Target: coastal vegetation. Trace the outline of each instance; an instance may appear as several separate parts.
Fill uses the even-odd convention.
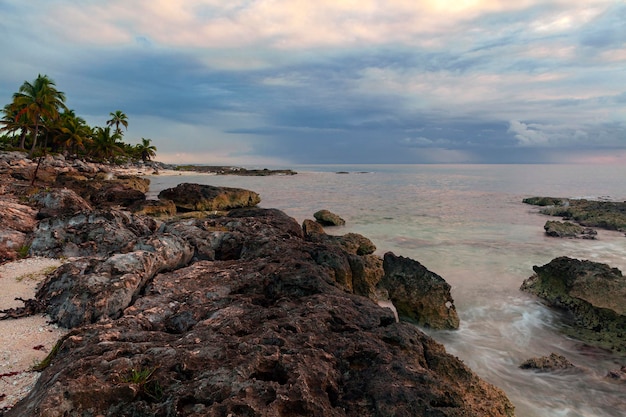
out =
[[[17,150],[28,151],[30,157],[51,153],[58,153],[68,157],[80,158],[93,161],[117,164],[130,161],[151,161],[156,155],[157,148],[152,143],[151,139],[141,138],[141,142],[133,145],[125,142],[123,127],[126,131],[129,124],[127,115],[121,110],[111,112],[105,126],[89,126],[86,121],[66,105],[66,95],[58,90],[54,81],[46,75],[39,74],[33,82],[25,81],[13,95],[11,102],[2,107],[0,123],[0,150]]]

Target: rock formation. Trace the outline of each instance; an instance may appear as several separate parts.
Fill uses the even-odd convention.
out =
[[[220,187],[186,183],[182,183],[175,187],[161,191],[158,198],[173,201],[179,211],[210,211],[227,210],[257,205],[261,201],[259,196],[256,192],[236,188]]]
[[[595,239],[597,232],[590,228],[586,228],[569,222],[551,221],[547,221],[544,226],[547,235],[552,237],[567,238]]]
[[[588,261],[583,261],[566,257],[558,257],[546,265],[533,267],[535,274],[523,282],[521,289],[536,295],[546,301],[549,305],[569,312],[573,318],[572,327],[564,328],[565,332],[590,343],[619,352],[626,352],[626,340],[623,333],[626,328],[626,279],[618,268],[612,268],[605,264]]]
[[[326,226],[338,226],[345,225],[345,220],[339,216],[329,211],[324,209],[325,210],[320,210],[314,213],[314,217],[321,225]]]
[[[9,411],[0,411],[2,417],[115,416],[397,416],[514,416],[513,407],[502,391],[480,379],[458,359],[446,353],[443,347],[410,323],[397,322],[392,310],[376,305],[389,294],[400,304],[410,306],[402,313],[423,325],[452,327],[456,314],[446,282],[416,262],[387,253],[384,260],[373,254],[376,246],[362,235],[328,236],[310,220],[302,227],[280,210],[254,208],[260,197],[246,190],[210,189],[190,184],[180,191],[202,197],[175,204],[183,210],[211,210],[195,218],[152,218],[137,214],[148,205],[140,199],[132,203],[134,215],[123,207],[131,201],[107,202],[114,207],[92,209],[104,190],[116,187],[108,172],[92,164],[47,157],[42,166],[52,168],[48,186],[63,184],[73,191],[33,194],[24,183],[0,185],[5,208],[3,220],[15,215],[15,231],[22,234],[32,254],[68,258],[66,262],[47,277],[32,302],[45,310],[55,322],[72,329],[39,367],[41,376],[30,394]],[[27,173],[33,164],[0,154],[0,170],[21,166]],[[21,195],[37,209],[15,203],[8,195]],[[128,181],[125,186],[141,193],[141,182]],[[422,297],[410,305],[406,297]],[[228,212],[214,211],[242,207]],[[172,208],[166,200],[161,206]]]
[[[531,369],[543,372],[566,370],[570,369],[575,368],[575,365],[569,361],[565,356],[554,353],[552,353],[548,356],[540,357],[528,359],[520,365],[520,369]]]
[[[457,359],[445,353],[444,348],[409,323],[397,323],[392,312],[369,299],[344,290],[323,259],[313,254],[337,252],[337,256],[369,259],[375,255],[359,255],[347,252],[337,242],[309,242],[296,222],[278,210],[242,209],[220,216],[166,222],[150,237],[137,237],[134,244],[106,258],[80,258],[69,262],[48,277],[38,296],[48,307],[48,312],[62,324],[74,328],[62,342],[31,394],[6,413],[5,417],[28,415],[38,417],[64,415],[290,416],[297,415],[330,416],[429,415],[452,416],[478,415],[513,416],[513,407],[500,390],[479,379]],[[353,261],[345,266],[353,276]]]
[[[438,329],[458,329],[460,322],[450,292],[450,285],[438,275],[430,271],[418,262],[409,258],[399,257],[388,251],[384,257],[384,276],[378,285],[386,289],[400,316],[405,317],[418,325]]]

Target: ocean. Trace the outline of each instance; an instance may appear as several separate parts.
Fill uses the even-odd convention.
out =
[[[558,416],[571,417],[626,416],[626,385],[608,381],[605,374],[626,364],[626,358],[587,345],[562,335],[563,321],[559,313],[547,308],[537,299],[518,290],[522,281],[533,274],[532,265],[543,265],[559,255],[602,262],[626,271],[626,238],[622,232],[598,230],[597,240],[573,240],[546,237],[543,227],[547,219],[557,220],[538,213],[538,208],[521,203],[524,197],[546,196],[624,201],[626,197],[626,166],[608,165],[311,165],[269,168],[293,169],[299,173],[293,176],[248,177],[185,173],[179,176],[150,176],[151,186],[148,198],[157,198],[158,191],[186,182],[250,189],[262,195],[261,207],[281,209],[300,223],[321,209],[328,209],[346,219],[346,226],[326,231],[331,234],[360,233],[374,241],[379,256],[389,251],[417,260],[450,283],[461,325],[458,331],[436,331],[422,329],[445,346],[448,352],[458,357],[484,379],[503,389],[516,407],[516,415],[522,417]],[[553,352],[564,355],[578,367],[577,372],[541,373],[519,369],[519,365],[529,358],[548,355]]]

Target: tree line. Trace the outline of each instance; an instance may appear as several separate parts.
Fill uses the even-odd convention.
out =
[[[90,160],[111,163],[120,163],[128,161],[149,161],[155,157],[157,148],[151,144],[151,139],[142,138],[141,143],[133,145],[123,142],[123,129],[128,129],[128,117],[123,111],[117,110],[109,114],[110,118],[103,127],[90,127],[83,118],[76,115],[74,110],[68,108],[65,104],[65,94],[57,89],[55,82],[46,75],[40,75],[32,82],[25,81],[13,95],[11,102],[3,107],[0,123],[0,149],[28,150],[30,158],[47,153],[61,153],[68,157],[84,158]]]

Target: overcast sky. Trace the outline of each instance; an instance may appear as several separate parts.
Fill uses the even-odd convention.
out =
[[[24,80],[33,81],[39,73],[48,75],[67,96],[67,105],[92,126],[104,126],[111,111],[122,110],[130,122],[124,141],[135,144],[141,137],[150,138],[158,149],[157,159],[164,162],[245,165],[284,165],[308,163],[520,163],[577,162],[626,163],[626,1],[606,0],[203,0],[0,0],[0,104],[7,104]]]

